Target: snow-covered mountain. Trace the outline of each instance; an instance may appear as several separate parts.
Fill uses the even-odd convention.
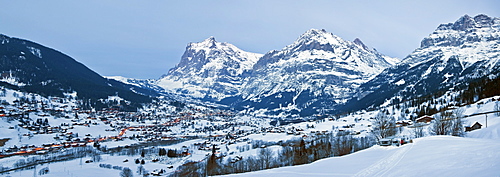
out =
[[[160,79],[156,83],[167,90],[175,93],[218,102],[237,109],[259,110],[267,114],[277,114],[281,113],[307,115],[318,113],[338,113],[362,109],[383,104],[397,103],[418,98],[437,97],[449,90],[463,90],[472,82],[487,78],[494,79],[499,76],[500,36],[500,20],[486,15],[479,15],[472,17],[465,15],[453,23],[443,24],[421,42],[421,46],[401,61],[400,60],[386,56],[367,46],[359,39],[348,41],[324,30],[312,29],[301,35],[294,43],[279,50],[274,50],[262,55],[242,51],[230,44],[217,42],[211,37],[202,42],[189,44],[179,64]]]
[[[91,100],[96,104],[96,100],[105,99],[109,96],[118,96],[129,101],[139,104],[140,103],[151,102],[151,98],[143,95],[142,90],[137,87],[134,93],[130,90],[133,86],[124,84],[113,80],[108,80],[71,57],[61,52],[27,40],[15,38],[0,34],[0,86],[28,93],[35,93],[44,96],[54,96],[63,97],[68,93],[77,93],[76,96],[83,100]]]
[[[153,79],[140,79],[128,78],[121,76],[103,76],[109,80],[111,79],[133,86],[130,90],[144,94],[154,96],[156,96],[161,93],[166,93],[164,89],[156,84],[157,80]],[[139,91],[135,90],[138,88],[142,89]]]
[[[460,18],[455,23],[442,24],[430,35],[422,40],[421,47],[416,50],[405,58],[399,65],[389,68],[368,83],[362,85],[359,90],[358,98],[350,101],[345,109],[363,109],[370,106],[375,106],[383,104],[390,100],[394,103],[426,96],[439,96],[449,90],[459,91],[471,82],[488,77],[490,79],[498,78],[500,71],[500,65],[499,61],[500,57],[500,19],[481,14],[474,17],[466,15]]]
[[[246,79],[240,95],[241,102],[238,106],[269,110],[278,113],[283,111],[295,114],[310,115],[321,109],[328,109],[335,105],[346,102],[354,93],[355,89],[372,78],[386,68],[398,63],[398,59],[388,57],[366,46],[358,38],[352,43],[324,30],[312,29],[304,33],[292,44],[279,51],[271,51],[266,54],[254,65],[251,74]],[[231,98],[229,102],[234,102],[235,98]]]
[[[229,43],[217,42],[214,37],[211,37],[199,43],[189,43],[181,59],[180,63],[173,68],[165,75],[160,78],[156,83],[163,88],[174,93],[186,95],[207,100],[218,101],[224,98],[238,94],[241,87],[244,75],[249,71],[262,55],[244,51]]]

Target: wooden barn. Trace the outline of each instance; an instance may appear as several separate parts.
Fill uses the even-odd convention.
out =
[[[434,121],[434,118],[429,116],[422,116],[424,117],[417,118],[416,121],[418,123],[430,123],[433,119]]]
[[[476,122],[471,126],[466,126],[465,128],[467,129],[465,131],[467,132],[472,131],[477,129],[481,129],[482,125],[480,123]]]

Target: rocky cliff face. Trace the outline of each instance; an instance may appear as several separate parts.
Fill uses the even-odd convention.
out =
[[[401,61],[384,55],[367,46],[359,39],[348,41],[323,30],[312,29],[301,35],[294,43],[279,50],[270,51],[263,56],[242,51],[227,43],[219,43],[210,38],[200,43],[189,44],[180,63],[157,83],[178,93],[216,101],[240,109],[246,109],[268,114],[291,115],[310,115],[318,113],[337,113],[356,110],[428,96],[444,93],[452,89],[459,90],[472,81],[487,77],[491,79],[499,77],[500,35],[500,19],[483,15],[472,17],[465,15],[453,23],[442,24],[431,34],[422,40],[421,46]]]
[[[355,89],[372,78],[386,68],[391,66],[400,60],[385,56],[370,48],[357,39],[353,42],[345,40],[324,30],[311,29],[302,35],[292,44],[279,51],[271,51],[266,54],[255,64],[251,73],[245,80],[240,96],[241,101],[239,105],[243,107],[251,107],[257,109],[265,109],[272,113],[288,112],[295,114],[309,115],[320,112],[326,109],[331,109],[335,105],[346,102],[354,93]]]
[[[224,98],[232,96],[239,93],[245,73],[248,72],[262,55],[244,51],[228,43],[217,42],[213,36],[199,43],[192,43],[188,44],[179,64],[175,67],[169,70],[169,72],[157,81],[157,84],[165,89],[176,93],[213,101],[218,101]]]
[[[414,99],[419,97],[432,95],[450,90],[459,90],[472,81],[485,77],[496,78],[499,74],[500,63],[498,61],[500,58],[500,19],[491,17],[484,15],[479,15],[472,17],[465,15],[453,23],[442,24],[431,34],[422,40],[421,47],[417,49],[409,55],[399,65],[389,68],[369,82],[362,85],[358,91],[360,93],[357,98],[346,105],[350,108],[363,109],[367,107],[380,105],[388,102]]]

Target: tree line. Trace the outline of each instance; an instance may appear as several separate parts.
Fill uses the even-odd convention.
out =
[[[214,151],[210,156],[203,161],[199,162],[192,161],[180,166],[176,172],[171,176],[195,176],[218,175],[247,172],[286,166],[290,166],[310,163],[320,159],[336,156],[340,156],[348,154],[373,146],[375,142],[372,136],[364,137],[355,137],[348,131],[340,131],[337,133],[329,133],[325,135],[321,135],[314,138],[302,138],[299,140],[290,140],[281,144],[276,147],[254,147],[257,151],[256,155],[241,158],[240,160],[236,161],[231,158],[218,157]]]

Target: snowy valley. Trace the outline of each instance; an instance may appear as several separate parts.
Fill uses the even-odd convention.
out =
[[[500,167],[500,96],[499,83],[500,19],[480,14],[474,17],[466,15],[451,23],[441,25],[421,42],[421,46],[403,59],[389,57],[366,45],[359,38],[349,42],[325,30],[312,29],[307,31],[291,44],[282,49],[259,54],[244,51],[231,44],[217,41],[212,36],[199,43],[189,43],[179,63],[158,79],[142,80],[117,76],[103,77],[63,54],[35,43],[1,35],[0,100],[0,176],[205,176],[209,175],[248,176],[478,176],[498,176]],[[67,61],[68,68],[60,69],[59,61]],[[60,74],[77,67],[68,75]],[[52,62],[51,57],[59,59]]]

